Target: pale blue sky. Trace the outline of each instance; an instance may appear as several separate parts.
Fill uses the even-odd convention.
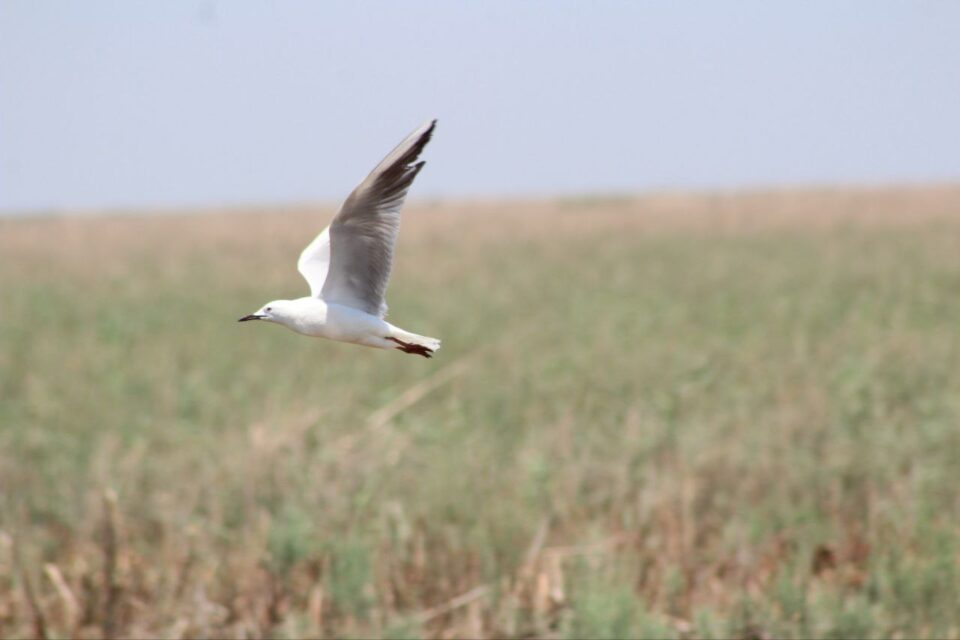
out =
[[[728,2],[328,2],[267,0],[100,1],[0,0],[0,210],[274,203],[339,200],[406,133],[430,116],[441,120],[413,196],[562,194],[771,185],[960,180],[960,3],[953,0],[904,1]]]

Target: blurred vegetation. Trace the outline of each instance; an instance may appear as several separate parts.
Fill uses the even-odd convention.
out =
[[[433,360],[304,338],[277,327],[234,322],[272,298],[304,295],[294,258],[330,215],[326,210],[0,221],[0,636],[327,637],[767,638],[960,637],[960,188],[795,192],[480,204],[434,203],[407,210],[390,294],[391,320],[412,331],[443,338],[445,346]]]

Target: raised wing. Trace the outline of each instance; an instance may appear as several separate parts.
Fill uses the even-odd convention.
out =
[[[312,297],[319,297],[328,273],[330,261],[330,227],[328,226],[304,249],[299,258],[297,266],[299,271],[307,281],[310,288]]]
[[[348,197],[330,225],[302,254],[298,267],[310,284],[312,293],[327,301],[353,307],[381,317],[386,313],[385,294],[393,262],[394,248],[399,229],[401,207],[412,182],[426,162],[416,160],[432,136],[436,119],[422,125],[395,148]]]

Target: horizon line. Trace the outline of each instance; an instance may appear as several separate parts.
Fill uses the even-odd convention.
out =
[[[899,191],[912,191],[932,189],[960,189],[960,176],[948,179],[885,181],[819,182],[797,183],[762,183],[728,186],[653,187],[634,190],[622,189],[609,189],[546,193],[430,195],[413,196],[406,201],[405,206],[433,206],[444,203],[540,202],[635,200],[654,197],[675,196],[705,197],[721,195],[750,195],[780,193]],[[111,205],[100,207],[56,207],[0,208],[0,219],[31,219],[81,217],[200,215],[233,211],[254,213],[273,208],[286,211],[294,210],[338,208],[343,200],[290,200],[247,202],[201,202],[172,205]]]

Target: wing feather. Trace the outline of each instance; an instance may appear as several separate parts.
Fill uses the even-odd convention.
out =
[[[314,285],[322,272],[323,280],[319,287],[319,296],[327,301],[351,306],[381,317],[386,313],[385,295],[393,262],[395,242],[399,232],[400,211],[409,188],[426,162],[416,161],[433,134],[436,119],[422,125],[395,148],[350,194],[327,229],[301,254],[301,264],[309,250],[311,258],[307,259],[309,275],[302,264],[299,268],[311,285],[312,295],[318,295]]]
[[[299,258],[297,267],[299,272],[303,275],[310,287],[312,297],[319,297],[328,273],[330,261],[330,235],[328,226],[304,249]]]

